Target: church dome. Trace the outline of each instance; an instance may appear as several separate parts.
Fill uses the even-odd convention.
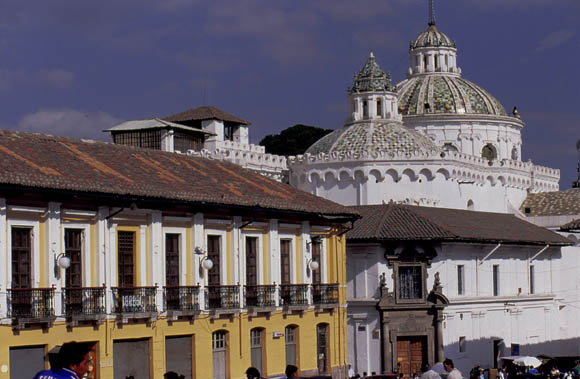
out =
[[[399,97],[399,111],[403,116],[410,115],[441,114],[474,114],[498,116],[507,116],[506,111],[499,101],[485,90],[473,83],[458,76],[433,73],[429,75],[414,76],[397,85]]]
[[[385,74],[376,61],[373,53],[371,52],[365,64],[358,74],[355,74],[353,87],[348,89],[349,93],[371,92],[384,91],[392,91],[393,89],[390,74]]]
[[[439,31],[435,24],[430,24],[426,30],[418,36],[414,42],[411,41],[410,48],[413,49],[429,47],[441,47],[456,48],[456,43],[453,41],[446,35],[443,32]]]
[[[375,156],[381,153],[394,154],[408,153],[415,154],[428,154],[442,150],[434,144],[431,139],[420,133],[406,128],[399,122],[358,122],[346,126],[327,135],[312,145],[306,152],[315,155],[322,153],[328,154],[335,153],[347,153],[360,154],[367,153]]]

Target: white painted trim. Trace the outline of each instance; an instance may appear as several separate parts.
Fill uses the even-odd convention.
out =
[[[8,206],[8,211],[11,212],[35,213],[39,213],[42,214],[46,212],[48,210],[45,208],[38,207],[18,206]]]
[[[109,262],[107,262],[107,268],[109,272],[110,287],[118,287],[118,262],[117,255],[118,257],[117,244],[117,232],[118,224],[111,224],[109,231],[109,236],[110,246],[109,250],[110,254],[108,254],[109,258]]]
[[[65,229],[82,229],[81,244],[81,253],[82,275],[82,286],[89,287],[93,286],[91,282],[91,273],[93,269],[91,263],[91,244],[90,225],[83,223],[63,223],[60,232],[61,248],[60,252],[65,252]],[[61,277],[60,282],[63,286],[66,281],[67,270],[60,270],[65,273]]]
[[[320,259],[321,261],[319,267],[321,278],[321,282],[324,283],[328,283],[328,271],[327,246],[327,237],[322,235],[320,235],[321,239],[321,255]]]
[[[68,217],[72,216],[83,217],[95,217],[98,213],[94,211],[87,211],[68,209],[61,209],[61,217]]]
[[[147,281],[147,244],[146,235],[147,225],[139,225],[139,239],[140,243],[139,250],[138,254],[140,255],[140,264],[138,269],[140,270],[140,277],[139,286],[146,286],[150,284]]]
[[[186,284],[187,265],[186,236],[186,227],[163,227],[162,238],[162,252],[161,256],[162,264],[161,263],[162,271],[162,285],[166,285],[166,240],[166,234],[179,234],[179,268],[180,272],[179,277],[179,282],[181,286]]]
[[[281,284],[280,261],[280,246],[278,230],[278,224],[276,219],[271,219],[269,223],[268,237],[269,247],[268,251],[269,259],[269,268],[267,271],[270,276],[269,279],[270,283],[274,283]]]
[[[0,198],[0,264],[7,268],[12,265],[8,262],[7,243],[7,238],[8,233],[7,222],[7,212],[6,201],[4,198]],[[7,280],[8,270],[0,269],[0,304],[6,304],[6,290],[8,286]],[[0,319],[4,318],[7,314],[7,310],[5,306],[0,306]]]
[[[203,250],[205,249],[206,239],[204,229],[204,218],[202,213],[198,213],[193,216],[193,228],[192,232],[193,234],[191,244],[193,251],[191,252],[192,266],[193,272],[192,279],[194,284],[201,285],[205,285],[206,281],[206,275],[204,275],[202,279],[199,274],[199,260],[197,255],[195,255],[196,246]],[[202,293],[203,296],[203,290]]]
[[[205,219],[205,225],[220,225],[233,226],[233,220],[221,219]]]
[[[7,262],[11,264],[7,264],[7,287],[10,288],[11,286],[10,278],[12,277],[11,250],[11,229],[15,227],[20,227],[33,229],[31,237],[32,242],[31,263],[31,288],[40,288],[40,221],[22,220],[15,219],[13,220],[8,220],[7,241]],[[54,259],[54,257],[49,257],[49,259]]]

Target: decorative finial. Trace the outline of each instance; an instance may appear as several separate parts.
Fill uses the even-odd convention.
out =
[[[429,18],[428,25],[431,26],[436,24],[435,15],[434,4],[434,0],[429,0]]]

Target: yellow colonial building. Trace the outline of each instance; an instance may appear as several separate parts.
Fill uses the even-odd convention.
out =
[[[67,341],[95,341],[92,378],[162,378],[164,372],[172,370],[191,378],[245,378],[244,370],[255,365],[265,377],[281,377],[287,364],[296,364],[303,376],[324,374],[339,378],[345,377],[346,358],[345,233],[356,216],[350,209],[295,189],[223,161],[105,143],[10,131],[0,131],[0,324],[0,379],[32,377],[36,372],[49,366],[47,352]]]

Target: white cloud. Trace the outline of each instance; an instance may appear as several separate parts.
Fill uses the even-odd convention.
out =
[[[571,30],[558,30],[551,33],[545,37],[539,42],[539,46],[537,47],[536,51],[540,51],[548,49],[556,48],[564,43],[574,36],[575,31]]]
[[[103,130],[119,124],[122,120],[102,111],[94,112],[87,112],[66,108],[60,109],[41,109],[26,115],[19,121],[14,129],[25,131],[77,138],[86,138],[100,140],[109,140],[108,133],[102,132]]]
[[[61,69],[46,69],[36,70],[14,69],[0,69],[0,91],[8,91],[17,88],[38,88],[42,87],[65,88],[71,87],[74,82],[74,75],[72,72]]]

